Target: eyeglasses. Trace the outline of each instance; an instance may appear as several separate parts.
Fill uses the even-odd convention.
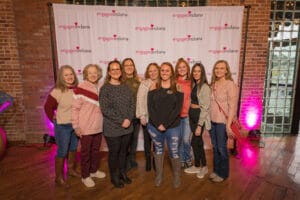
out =
[[[129,65],[124,65],[124,67],[132,67],[134,65],[132,64],[127,64]]]
[[[110,71],[117,72],[115,71],[120,71],[120,69],[118,68],[114,68],[116,69],[110,69]]]

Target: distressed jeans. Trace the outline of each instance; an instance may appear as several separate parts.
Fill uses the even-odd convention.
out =
[[[147,126],[148,131],[151,137],[154,144],[155,150],[155,154],[163,154],[164,150],[164,146],[165,142],[166,141],[170,158],[179,158],[178,149],[179,144],[180,126],[174,127],[175,128],[170,128],[163,132],[161,132],[157,129],[150,123],[148,123]]]
[[[190,153],[191,147],[190,138],[191,132],[189,122],[189,118],[187,117],[180,119],[180,132],[179,149],[179,153],[180,161],[183,162],[191,162],[191,157]]]

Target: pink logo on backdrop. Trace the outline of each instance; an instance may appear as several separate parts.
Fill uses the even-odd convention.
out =
[[[113,10],[104,12],[100,11],[102,12],[97,12],[97,16],[102,17],[127,17],[128,15],[128,14],[124,12],[120,12],[114,9]]]
[[[197,41],[201,41],[202,39],[202,37],[193,36],[189,34],[187,36],[183,37],[174,37],[173,40],[175,42],[182,42]]]
[[[104,42],[119,41],[127,41],[130,40],[126,37],[123,37],[119,35],[115,34],[111,35],[113,36],[99,36],[97,39]]]
[[[224,25],[216,26],[209,26],[209,29],[212,30],[216,31],[229,30],[237,30],[241,28],[238,26],[230,25],[227,23],[222,24]]]
[[[136,50],[136,54],[141,55],[155,55],[166,54],[166,51],[156,49],[152,48],[148,49],[150,50]]]
[[[105,65],[105,66],[109,64],[108,63],[112,61],[112,60],[116,61],[119,59],[115,58],[111,60],[100,60],[99,63]]]
[[[90,53],[93,51],[89,49],[84,49],[79,46],[77,46],[73,49],[61,49],[60,52],[63,53],[69,54],[78,53]]]
[[[197,63],[202,63],[201,60],[195,60],[194,58],[188,57],[184,59],[189,63],[187,64],[192,65],[189,67],[193,67],[191,66]],[[172,61],[173,64],[176,65],[177,61],[178,60],[176,60]]]
[[[150,26],[136,26],[135,29],[137,31],[164,31],[167,29],[164,27],[157,26],[153,24],[148,25]]]
[[[76,69],[77,75],[81,75],[82,74],[82,70],[81,69],[77,69],[77,71]]]
[[[198,18],[203,17],[203,14],[201,13],[196,13],[189,10],[190,11],[188,11],[184,13],[176,13],[172,14],[172,17],[176,18],[180,18],[180,19],[192,17],[195,18],[195,17]]]
[[[76,21],[72,24],[66,24],[58,25],[59,30],[60,29],[67,30],[78,29],[76,30],[81,29],[90,29],[90,26],[89,25],[85,25],[81,24]]]
[[[209,53],[213,54],[217,54],[232,53],[237,53],[240,51],[238,50],[231,49],[225,46],[221,49],[218,49],[208,50]]]

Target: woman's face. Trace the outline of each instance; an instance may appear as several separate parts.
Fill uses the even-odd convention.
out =
[[[128,76],[132,76],[134,73],[134,66],[131,60],[127,60],[124,62],[124,66],[122,67],[124,67],[124,71],[127,77]]]
[[[115,80],[119,80],[121,76],[121,68],[119,64],[117,63],[112,63],[109,68],[109,72],[108,72],[111,78],[111,79]]]
[[[67,86],[72,86],[75,80],[75,76],[72,71],[72,70],[67,68],[63,70],[63,80]]]
[[[179,76],[184,77],[186,77],[188,73],[188,67],[184,62],[180,62],[182,63],[179,63],[177,70]]]
[[[192,74],[193,78],[196,82],[199,82],[201,78],[201,70],[200,66],[196,66],[193,70]]]
[[[220,78],[224,78],[225,77],[227,73],[226,64],[222,62],[220,63],[218,63],[215,67],[214,72],[216,77],[220,79]]]
[[[163,64],[160,69],[160,75],[162,80],[165,81],[170,80],[172,76],[172,71],[169,65]]]
[[[99,77],[98,72],[96,67],[89,67],[87,71],[87,80],[92,83],[96,83]]]
[[[159,76],[159,72],[158,68],[154,65],[150,65],[149,70],[148,68],[148,73],[151,80],[153,81],[157,80]]]

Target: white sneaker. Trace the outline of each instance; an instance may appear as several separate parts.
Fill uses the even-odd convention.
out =
[[[88,177],[86,178],[82,178],[82,181],[85,186],[89,188],[94,187],[95,186],[95,182],[90,178],[92,177]]]
[[[213,172],[213,173],[210,174],[209,178],[212,179],[213,179],[218,176],[217,174]]]
[[[92,177],[101,178],[99,179],[106,177],[106,174],[103,172],[98,170],[94,173],[90,173],[90,177]]]
[[[191,167],[184,169],[184,172],[189,174],[200,173],[201,169],[200,167],[191,166]]]
[[[208,169],[206,165],[205,167],[202,167],[200,171],[197,175],[198,178],[200,179],[204,178],[204,176],[208,173]]]

